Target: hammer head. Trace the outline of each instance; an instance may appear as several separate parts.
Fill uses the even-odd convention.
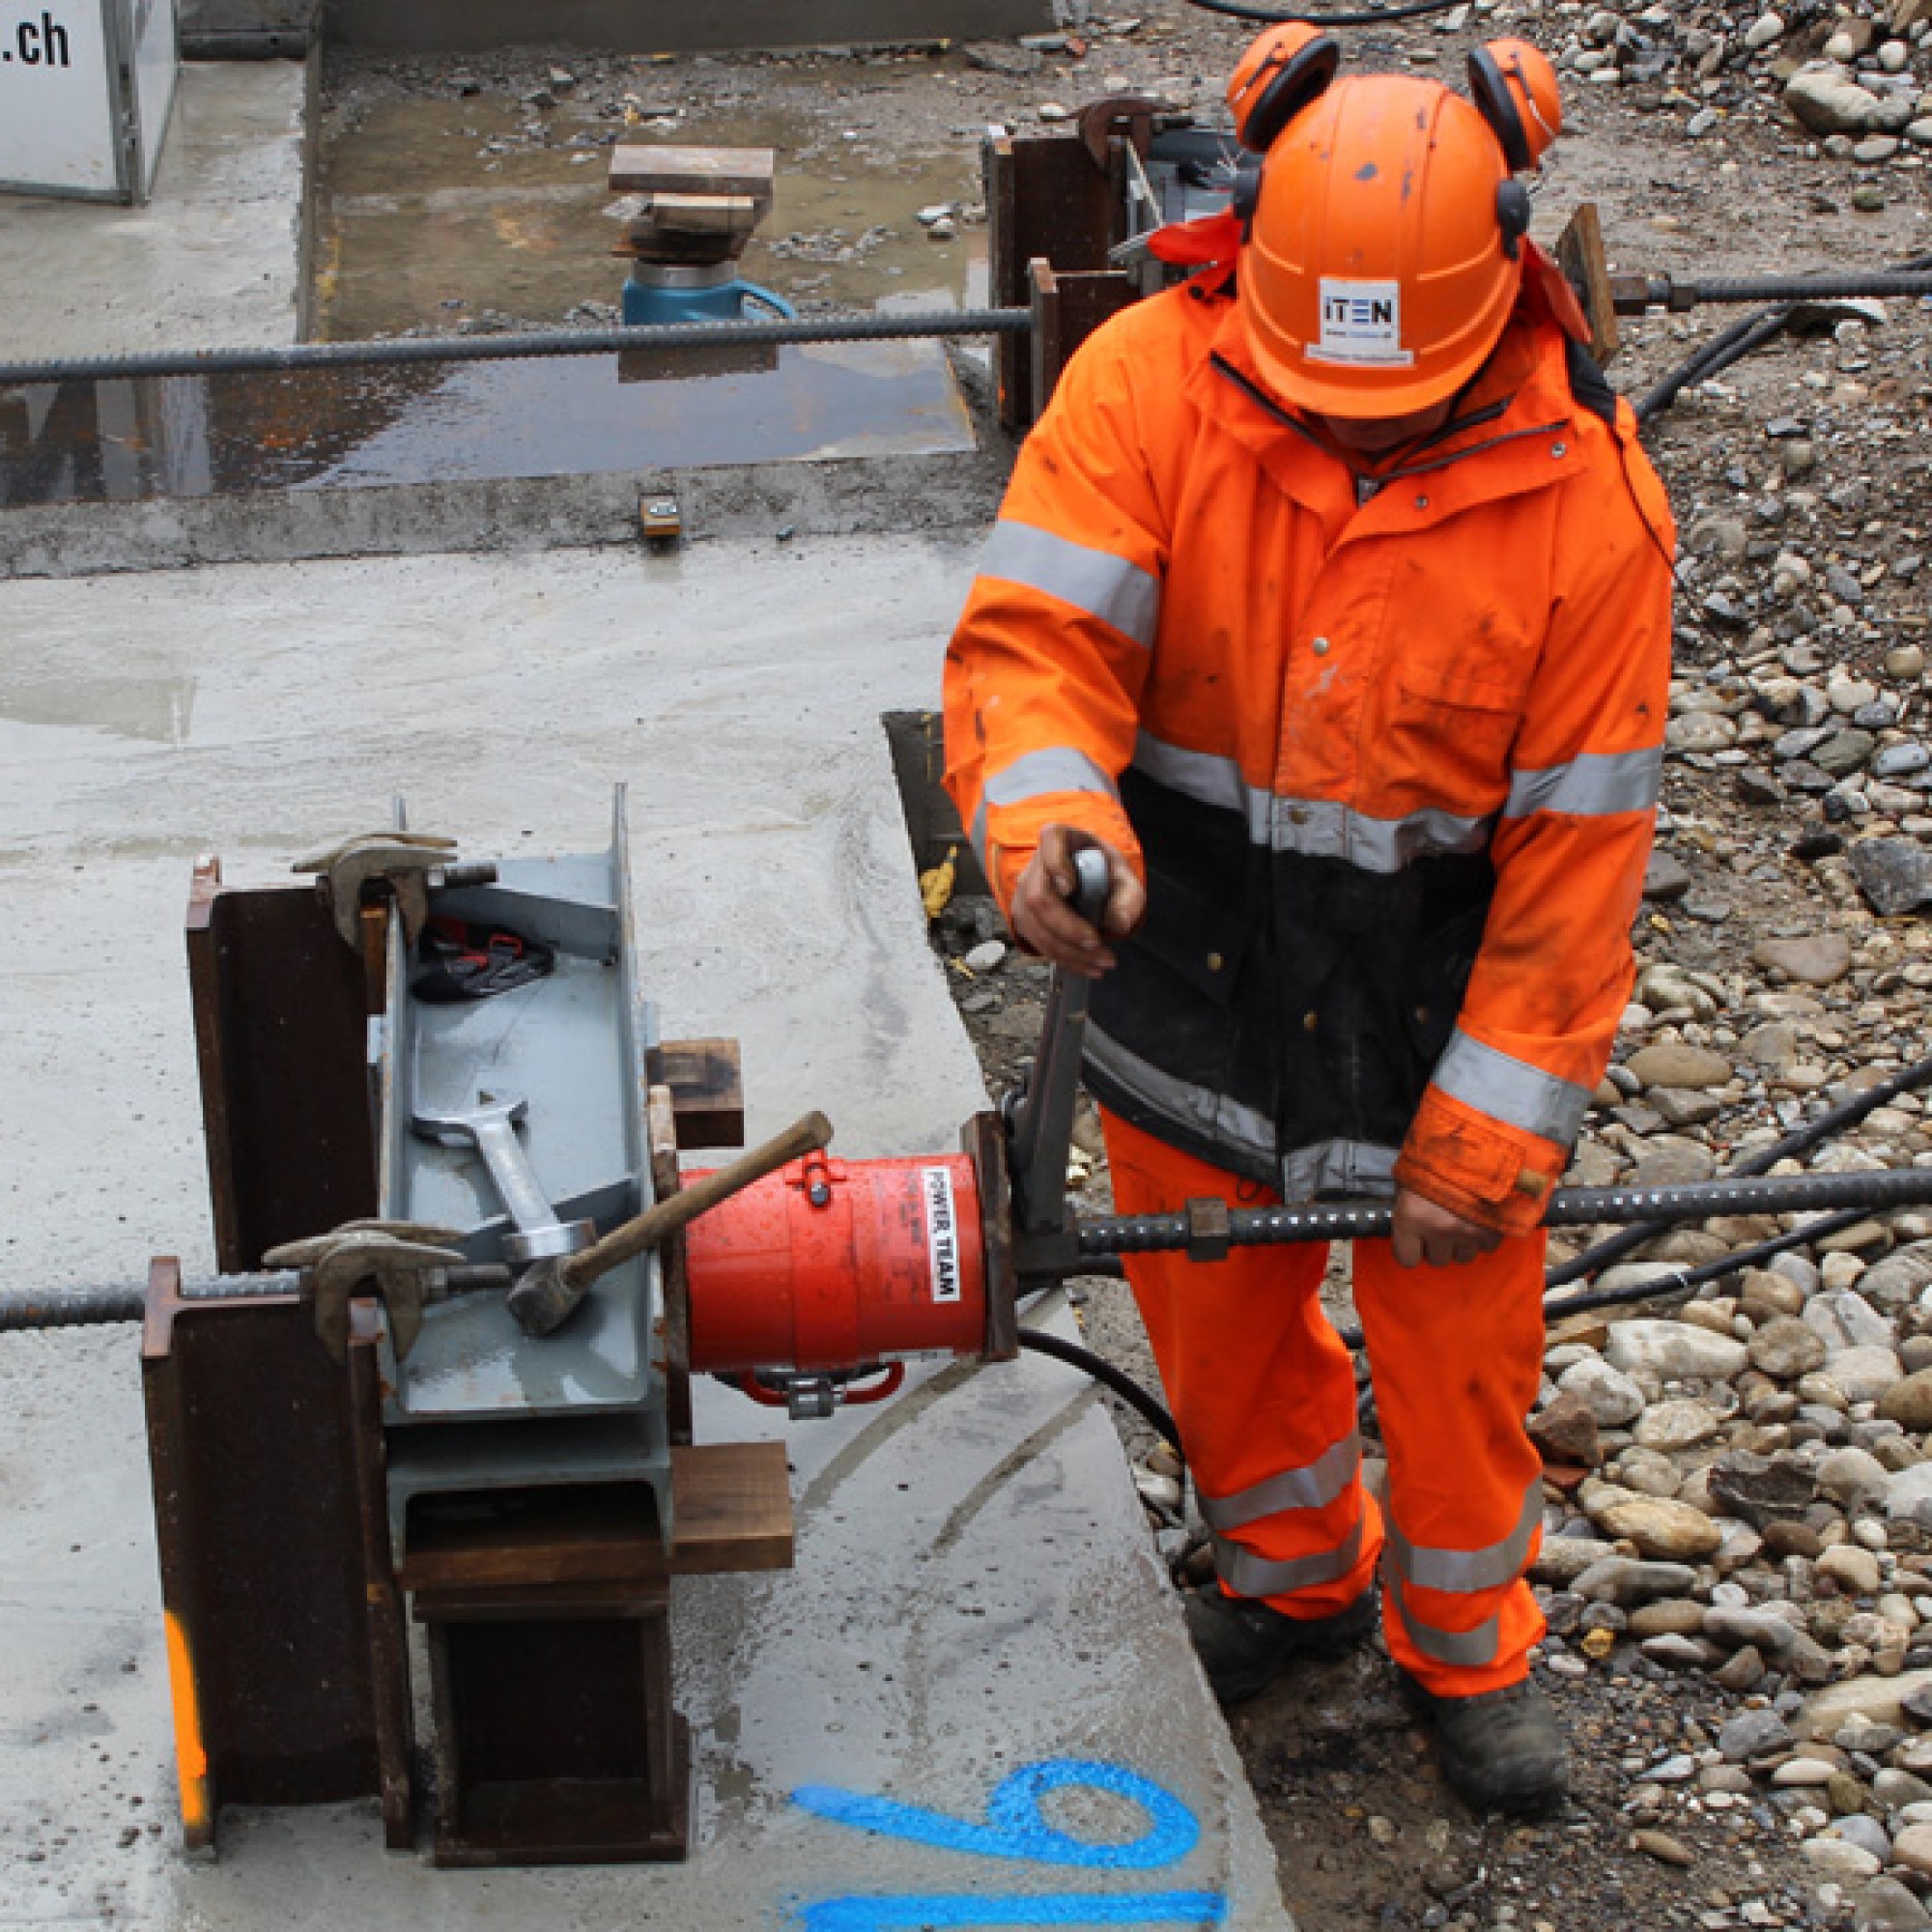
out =
[[[561,1257],[537,1261],[525,1271],[506,1295],[506,1305],[523,1331],[533,1337],[547,1336],[561,1326],[576,1311],[588,1290],[588,1284],[580,1287],[571,1281]]]
[[[520,1094],[506,1091],[479,1095],[473,1105],[456,1110],[435,1110],[419,1106],[412,1112],[412,1126],[418,1135],[445,1146],[464,1147],[475,1145],[478,1128],[497,1122],[513,1126],[527,1114],[527,1099]]]

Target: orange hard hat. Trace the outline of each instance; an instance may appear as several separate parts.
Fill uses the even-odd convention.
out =
[[[1256,188],[1236,282],[1250,343],[1264,380],[1285,400],[1318,413],[1368,418],[1408,414],[1451,396],[1476,373],[1501,335],[1521,277],[1519,240],[1527,222],[1527,199],[1514,183],[1496,135],[1476,107],[1435,81],[1411,76],[1369,75],[1338,79],[1295,116],[1271,146]]]

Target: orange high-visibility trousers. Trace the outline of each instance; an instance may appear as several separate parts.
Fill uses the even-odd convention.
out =
[[[1387,1240],[1355,1243],[1352,1275],[1389,1470],[1384,1507],[1364,1491],[1351,1358],[1319,1305],[1325,1244],[1236,1249],[1222,1263],[1194,1264],[1179,1253],[1127,1257],[1126,1265],[1215,1548],[1222,1587],[1300,1618],[1325,1617],[1357,1599],[1381,1569],[1384,1634],[1395,1662],[1436,1695],[1471,1695],[1520,1681],[1546,1623],[1522,1576],[1541,1542],[1542,1463],[1523,1428],[1539,1388],[1544,1333],[1541,1302],[1545,1239],[1540,1230],[1463,1266],[1398,1268]],[[1214,1197],[1237,1206],[1272,1205],[1276,1196],[1103,1115],[1118,1212],[1174,1212],[1190,1198]]]

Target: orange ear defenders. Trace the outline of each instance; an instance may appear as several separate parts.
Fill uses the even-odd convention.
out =
[[[1507,165],[1513,174],[1533,167],[1562,130],[1562,119],[1556,75],[1547,57],[1532,44],[1518,38],[1488,43],[1468,55],[1467,70],[1470,97],[1500,143]]]
[[[1236,167],[1232,206],[1247,237],[1258,202],[1264,156],[1294,117],[1326,90],[1341,64],[1339,43],[1303,20],[1275,25],[1250,44],[1231,75],[1226,94],[1243,154]],[[1469,98],[1496,139],[1511,175],[1536,165],[1562,129],[1559,87],[1553,67],[1538,47],[1519,38],[1487,43],[1468,56]],[[1530,221],[1530,197],[1520,184],[1511,179],[1497,185],[1496,213],[1505,257],[1515,261]]]
[[[1324,91],[1340,65],[1340,43],[1304,21],[1278,24],[1253,42],[1232,73],[1226,92],[1241,146],[1254,155],[1264,155],[1293,116]]]

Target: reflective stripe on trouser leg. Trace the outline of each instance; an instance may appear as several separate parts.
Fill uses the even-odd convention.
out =
[[[1207,1520],[1215,1532],[1217,1570],[1235,1594],[1265,1597],[1293,1616],[1322,1617],[1344,1607],[1370,1586],[1381,1543],[1380,1515],[1361,1491],[1353,1365],[1318,1303],[1324,1258],[1321,1248],[1237,1249],[1226,1262],[1198,1264],[1170,1253],[1128,1257],[1126,1264]],[[1238,1205],[1263,1205],[1273,1196],[1103,1114],[1117,1210],[1124,1214],[1173,1210],[1191,1198],[1211,1196]]]
[[[1482,1549],[1463,1550],[1414,1546],[1392,1520],[1387,1523],[1382,1575],[1409,1638],[1417,1650],[1435,1662],[1466,1668],[1484,1668],[1497,1662],[1501,1619],[1492,1615],[1471,1629],[1438,1627],[1417,1611],[1412,1592],[1417,1586],[1448,1596],[1488,1597],[1517,1581],[1524,1570],[1541,1520],[1542,1488],[1540,1477],[1526,1490],[1517,1524],[1506,1538]]]
[[[1527,1652],[1546,1628],[1523,1575],[1538,1544],[1541,1520],[1541,1461],[1523,1427],[1539,1387],[1543,1340],[1541,1300],[1544,1242],[1541,1233],[1505,1241],[1494,1253],[1459,1267],[1398,1269],[1387,1241],[1356,1244],[1353,1275],[1388,1460],[1385,1634],[1396,1662],[1437,1695],[1471,1695],[1519,1681],[1527,1671]]]
[[[1211,1540],[1217,1576],[1230,1593],[1241,1597],[1274,1599],[1295,1596],[1350,1579],[1358,1570],[1365,1540],[1376,1514],[1373,1502],[1363,1495],[1363,1513],[1338,1546],[1295,1558],[1270,1560],[1216,1533]]]

